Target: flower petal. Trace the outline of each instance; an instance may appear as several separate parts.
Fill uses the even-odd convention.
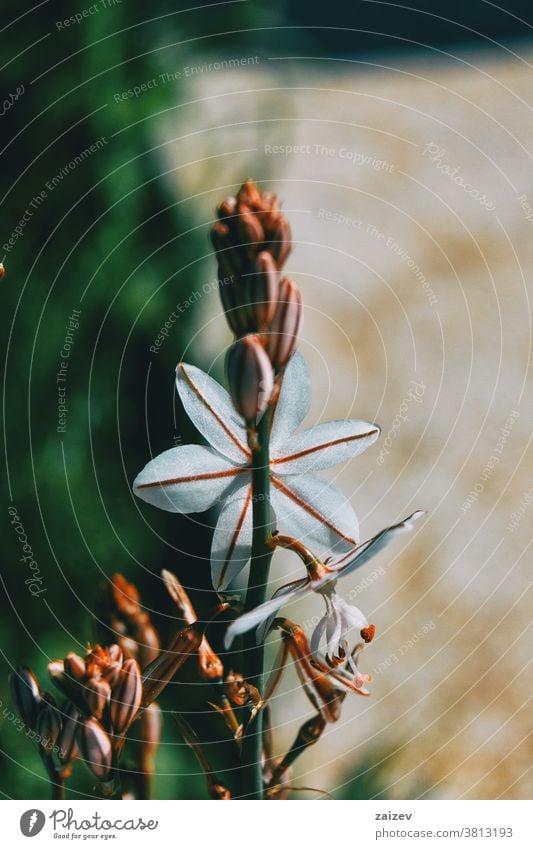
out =
[[[213,585],[216,591],[224,591],[246,565],[250,557],[252,540],[252,491],[251,482],[247,474],[245,483],[240,483],[234,492],[230,494],[220,513],[212,541],[211,554],[211,569]]]
[[[283,444],[273,455],[272,466],[276,474],[301,474],[327,468],[343,462],[356,456],[368,448],[379,437],[380,429],[376,424],[364,421],[350,420],[346,421],[333,421],[319,424],[290,437],[290,451],[284,452],[289,446]]]
[[[280,594],[274,597],[270,600],[237,618],[227,629],[225,637],[225,646],[228,650],[236,636],[248,632],[261,623],[277,613],[280,608],[286,604],[291,603],[310,591],[307,580],[304,579],[301,586],[294,588],[289,592],[285,594]]]
[[[272,598],[279,598],[290,595],[292,591],[308,584],[308,578],[303,578],[285,585],[276,590]],[[264,642],[267,635],[274,620],[276,614],[274,612],[257,627],[256,640],[257,644]]]
[[[246,431],[243,420],[234,409],[229,395],[223,387],[207,374],[200,369],[184,363],[179,363],[176,370],[177,375],[176,382],[178,392],[187,414],[198,430],[215,449],[228,458],[239,464],[247,463],[250,458],[250,451],[247,445]]]
[[[295,537],[306,544],[319,556],[328,556],[332,553],[343,551],[353,546],[358,534],[358,525],[357,518],[349,502],[339,490],[319,478],[309,475],[281,479],[272,474],[271,502],[276,518],[276,529],[282,533]]]
[[[282,383],[279,399],[273,413],[271,432],[271,450],[273,457],[280,446],[286,443],[289,437],[305,418],[309,410],[311,399],[311,388],[309,372],[306,361],[299,353],[295,352],[286,367]]]
[[[134,480],[133,489],[137,496],[159,508],[172,512],[185,513],[201,512],[212,506],[223,494],[237,476],[247,471],[235,466],[211,448],[197,445],[186,445],[169,449],[150,461]]]
[[[328,567],[335,573],[336,578],[344,577],[363,565],[372,557],[389,544],[396,535],[413,529],[414,523],[424,515],[424,511],[416,511],[399,523],[382,530],[376,535],[345,554],[328,563]]]

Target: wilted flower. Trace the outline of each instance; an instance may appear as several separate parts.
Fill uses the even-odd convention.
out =
[[[161,574],[168,592],[170,596],[176,605],[180,616],[188,625],[192,625],[198,621],[197,615],[188,595],[176,575],[168,570],[162,570]],[[200,676],[206,681],[220,681],[224,673],[224,668],[222,662],[211,646],[206,636],[204,635],[197,649]]]
[[[225,590],[247,563],[251,552],[252,530],[252,498],[251,451],[247,444],[246,424],[234,410],[227,392],[214,380],[198,368],[180,363],[177,370],[177,388],[187,413],[211,447],[192,445],[180,446],[167,450],[150,462],[133,482],[134,491],[138,496],[160,508],[173,512],[188,513],[204,511],[218,502],[222,505],[211,548],[212,578],[216,590]],[[313,543],[324,554],[352,549],[356,545],[357,519],[351,505],[336,488],[312,474],[358,455],[376,440],[380,430],[376,425],[365,421],[336,421],[325,423],[294,433],[307,414],[310,402],[309,378],[305,361],[297,352],[288,365],[274,412],[270,440],[270,498],[274,521],[279,530]]]

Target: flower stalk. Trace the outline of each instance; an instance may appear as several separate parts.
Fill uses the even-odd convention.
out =
[[[253,610],[265,601],[267,591],[270,565],[272,557],[270,517],[269,435],[270,431],[270,410],[266,411],[257,428],[256,450],[252,453],[252,508],[253,526],[252,549],[249,580],[245,603],[246,610]],[[242,742],[243,784],[242,788],[243,794],[247,799],[263,799],[262,745],[263,731],[263,712],[259,710],[254,721],[249,725]],[[243,669],[245,679],[263,693],[264,642],[256,643],[255,632],[250,632],[243,637]]]

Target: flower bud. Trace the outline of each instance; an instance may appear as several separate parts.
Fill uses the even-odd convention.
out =
[[[6,272],[5,267],[2,262],[1,264],[0,262],[0,281],[4,277]]]
[[[143,690],[141,702],[143,709],[153,702],[165,688],[174,675],[192,654],[197,651],[203,637],[202,629],[197,622],[184,628],[177,633],[168,647],[159,654],[157,658],[144,669],[142,675]]]
[[[10,681],[13,698],[20,717],[29,728],[34,729],[37,715],[41,702],[41,697],[37,679],[33,672],[28,667],[20,667],[10,675]]]
[[[252,327],[257,330],[265,330],[275,315],[279,288],[279,272],[276,264],[271,254],[265,250],[258,255],[254,265],[254,273],[248,276],[245,281],[245,296]]]
[[[245,419],[249,423],[255,423],[257,419],[265,410],[272,395],[274,384],[274,376],[271,363],[257,335],[249,335],[237,341],[229,350],[227,360],[227,370],[231,396],[236,409]]]
[[[244,245],[248,246],[248,253],[249,257],[254,257],[259,249],[259,246],[265,241],[265,233],[258,215],[250,211],[245,211],[240,214],[237,220],[238,229],[238,233]]]
[[[140,668],[136,660],[128,659],[124,663],[118,680],[112,691],[112,698],[110,704],[110,717],[114,732],[119,735],[123,734],[128,728],[135,717],[140,706],[142,694],[142,684]]]
[[[80,713],[73,703],[66,701],[62,707],[62,729],[57,741],[59,749],[58,756],[62,766],[74,761],[79,756],[79,750],[77,742],[77,734],[80,716]]]
[[[62,723],[61,716],[57,708],[53,697],[47,694],[43,694],[43,699],[37,715],[36,726],[36,730],[40,738],[39,742],[43,749],[49,754],[51,754],[61,731],[62,727]]]
[[[231,329],[237,337],[242,336],[249,330],[249,316],[248,311],[241,301],[240,296],[240,286],[234,279],[235,275],[231,272],[227,275],[223,273],[229,270],[224,267],[223,261],[221,256],[219,256],[219,294],[226,318]]]
[[[236,204],[236,198],[230,197],[221,202],[217,209],[217,215],[219,219],[229,218],[235,214]]]
[[[108,777],[111,769],[112,757],[112,746],[110,738],[98,721],[92,718],[82,720],[78,734],[78,742],[82,756],[88,768],[99,781],[105,781]]]
[[[289,223],[283,216],[279,216],[278,222],[271,236],[271,241],[267,246],[276,262],[279,269],[282,268],[289,255],[292,248],[291,231]]]
[[[294,282],[286,277],[280,284],[276,311],[267,335],[266,349],[274,367],[279,370],[286,365],[295,350],[302,321],[302,299],[300,291]]]
[[[111,688],[109,684],[106,680],[95,678],[90,678],[84,686],[83,694],[83,698],[87,708],[88,713],[97,719],[101,719],[105,708],[110,698],[111,692]]]
[[[64,668],[65,674],[76,681],[81,681],[86,673],[86,665],[84,659],[72,652],[69,652],[66,656],[64,662]]]

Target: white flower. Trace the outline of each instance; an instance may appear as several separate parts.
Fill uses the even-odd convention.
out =
[[[348,552],[325,564],[319,564],[321,568],[320,575],[316,577],[309,575],[305,578],[290,583],[278,589],[270,600],[237,618],[227,629],[225,640],[228,649],[236,636],[257,627],[257,641],[262,642],[280,608],[313,592],[321,594],[326,602],[326,614],[317,625],[311,641],[311,651],[317,653],[320,641],[325,631],[329,657],[338,656],[338,649],[346,639],[346,633],[360,621],[363,640],[368,625],[364,616],[359,609],[346,604],[335,592],[336,581],[358,569],[383,548],[399,533],[411,530],[415,521],[423,515],[423,511],[417,511],[400,522],[383,530],[373,537]]]
[[[210,446],[188,445],[169,449],[151,461],[135,479],[133,489],[138,496],[161,509],[181,513],[201,512],[220,502],[222,506],[212,541],[211,556],[212,579],[216,590],[224,590],[245,566],[251,554],[252,523],[251,451],[248,446],[245,422],[234,410],[228,393],[211,377],[196,367],[180,363],[177,368],[177,389],[186,412]],[[270,467],[272,526],[285,533],[310,543],[323,554],[344,552],[356,545],[358,530],[357,518],[349,503],[337,489],[311,473],[338,464],[360,453],[376,440],[380,429],[374,424],[363,421],[331,421],[294,433],[307,414],[310,403],[310,383],[306,363],[299,354],[294,354],[286,370],[278,402],[273,414],[270,444]]]

